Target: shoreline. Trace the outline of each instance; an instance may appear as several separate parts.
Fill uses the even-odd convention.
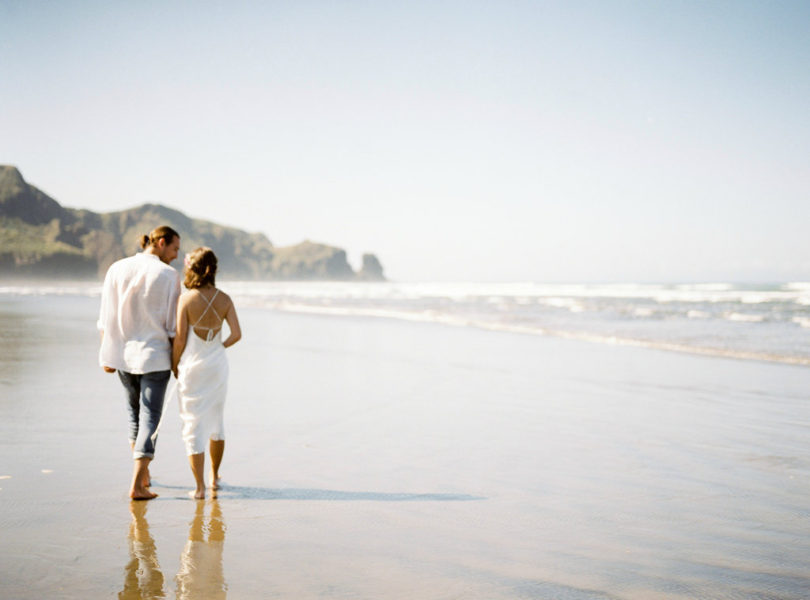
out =
[[[611,336],[601,336],[586,332],[558,331],[541,328],[495,324],[484,322],[472,322],[466,319],[440,318],[424,317],[417,314],[403,312],[399,313],[376,309],[357,309],[314,307],[302,305],[297,307],[281,306],[261,306],[265,310],[288,314],[308,315],[330,317],[388,319],[396,321],[429,324],[452,327],[469,328],[498,333],[507,333],[556,338],[610,346],[623,346],[709,357],[782,364],[793,366],[810,366],[810,357],[798,357],[771,355],[764,353],[748,352],[691,346],[671,343]]]
[[[397,289],[401,285],[421,286],[426,284],[398,284],[390,282],[340,282],[336,281],[306,282],[236,282],[222,282],[221,286],[230,292],[240,307],[259,309],[286,314],[317,315],[328,317],[385,319],[403,322],[436,324],[458,328],[474,328],[479,330],[574,340],[617,347],[625,346],[727,359],[773,363],[804,367],[810,366],[810,332],[805,334],[808,354],[784,353],[746,348],[719,347],[706,343],[693,343],[663,338],[664,324],[657,331],[655,323],[646,325],[647,336],[635,336],[610,331],[604,332],[605,323],[571,320],[567,328],[560,328],[552,314],[535,323],[505,320],[497,314],[477,314],[466,309],[456,312],[446,309],[421,309],[417,306],[386,306],[385,301],[377,307],[373,304],[375,296],[358,295],[359,305],[350,290],[363,289]],[[74,281],[66,285],[0,285],[0,298],[39,298],[51,296],[95,298],[100,296],[101,283]],[[748,320],[738,318],[737,313],[732,313],[729,321],[744,321],[738,327],[764,327],[759,318]],[[810,326],[810,318],[796,317],[793,321],[800,320],[800,333]],[[324,287],[342,291],[334,298],[324,295]],[[807,292],[806,288],[794,283],[779,285],[796,289],[803,294]],[[277,296],[265,296],[267,286],[281,291],[274,292]],[[708,293],[727,293],[709,285]],[[728,332],[739,336],[740,328]],[[636,309],[643,314],[649,313],[649,309]],[[440,288],[448,284],[428,284]],[[578,312],[575,306],[570,306],[570,311]],[[296,299],[295,294],[300,292],[304,295]]]

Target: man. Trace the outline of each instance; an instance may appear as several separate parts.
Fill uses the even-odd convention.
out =
[[[176,328],[176,306],[180,291],[180,278],[178,272],[168,264],[177,257],[180,246],[180,235],[169,226],[161,226],[142,238],[141,245],[144,251],[133,256],[119,260],[110,266],[104,281],[98,327],[101,333],[100,364],[106,373],[117,373],[127,393],[130,423],[129,438],[134,460],[133,475],[129,496],[135,500],[149,500],[158,495],[150,491],[149,464],[154,456],[158,425],[162,414],[165,392],[170,377],[171,361],[171,348]]]

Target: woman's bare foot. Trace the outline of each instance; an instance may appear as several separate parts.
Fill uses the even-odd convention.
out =
[[[189,491],[188,494],[190,498],[198,500],[204,500],[205,498],[205,489],[201,490]]]
[[[145,487],[141,486],[142,487],[134,488],[131,490],[129,495],[132,500],[150,500],[157,497],[158,494],[152,492]]]

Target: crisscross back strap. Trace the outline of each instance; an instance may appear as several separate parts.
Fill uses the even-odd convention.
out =
[[[198,328],[199,323],[209,310],[210,309],[217,317],[221,324],[222,319],[213,307],[213,302],[220,290],[216,289],[214,294],[212,295],[210,299],[206,299],[204,295],[200,291],[200,296],[206,300],[207,304],[206,308],[197,320],[192,327]],[[214,329],[212,328],[199,327],[199,328],[204,329]]]

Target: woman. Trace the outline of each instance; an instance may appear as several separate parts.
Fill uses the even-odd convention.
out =
[[[183,438],[197,489],[191,495],[197,499],[205,499],[204,466],[205,444],[208,439],[211,458],[211,488],[217,490],[220,482],[219,468],[224,452],[223,412],[227,386],[228,364],[224,350],[241,339],[241,331],[235,308],[229,296],[215,287],[215,277],[217,269],[217,259],[211,248],[201,247],[188,254],[185,259],[184,285],[189,290],[180,297],[177,308],[177,332],[172,351],[172,370],[177,378],[180,413],[183,423]],[[222,321],[228,322],[230,334],[225,341],[221,341]]]

